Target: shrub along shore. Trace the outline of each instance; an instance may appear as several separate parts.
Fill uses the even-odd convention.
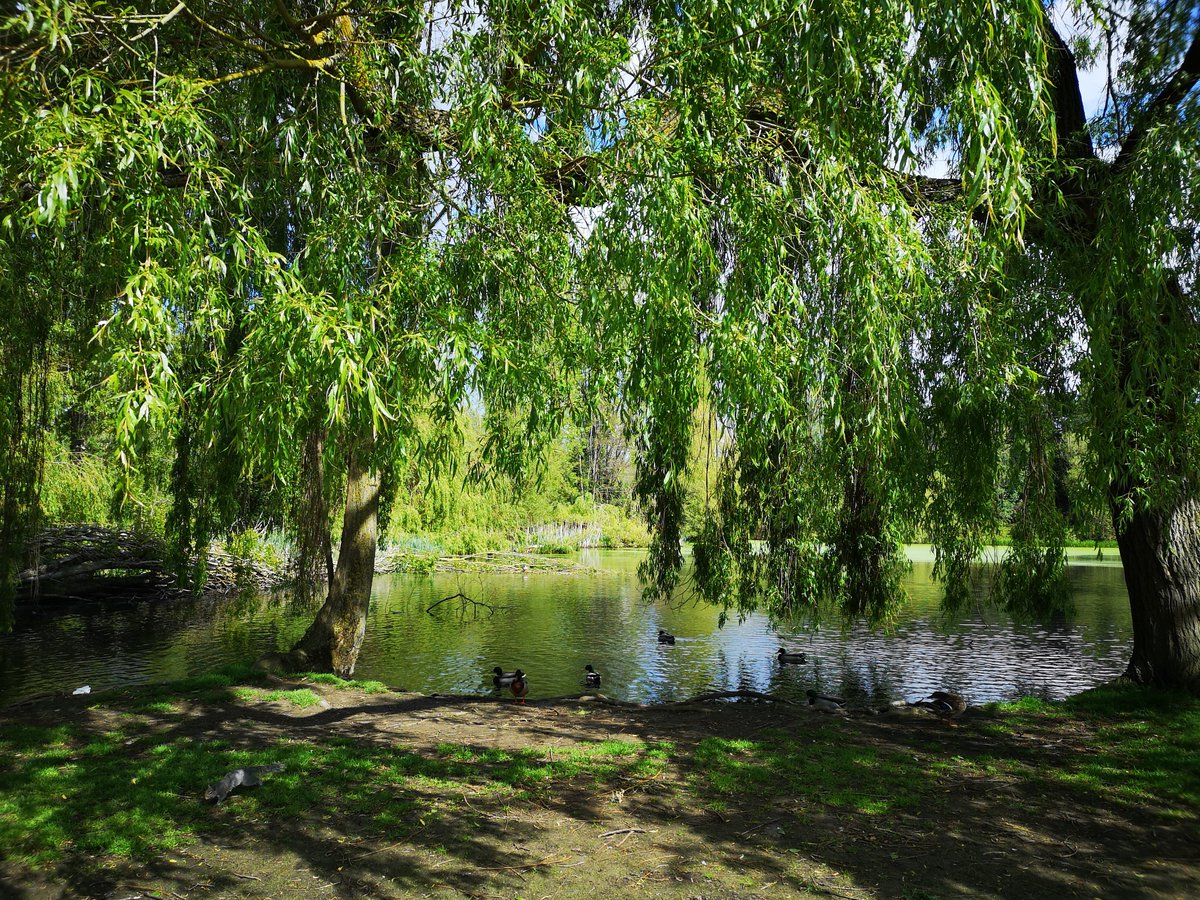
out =
[[[596,890],[635,896],[764,896],[797,891],[836,896],[1199,895],[1200,869],[1194,851],[1199,811],[1200,699],[1113,685],[1056,704],[1033,700],[978,708],[950,720],[915,710],[859,711],[833,718],[787,702],[710,702],[643,708],[597,696],[515,704],[505,698],[424,696],[312,674],[286,679],[239,672],[0,709],[0,846],[0,894],[65,897],[136,891],[145,896],[462,896],[594,896]],[[205,787],[240,766],[283,764],[215,806],[201,800]]]

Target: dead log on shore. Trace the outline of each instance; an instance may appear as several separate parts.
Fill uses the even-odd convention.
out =
[[[167,547],[161,539],[131,531],[93,526],[78,525],[47,529],[31,540],[27,547],[27,566],[18,576],[17,604],[67,603],[121,599],[161,600],[191,594],[166,563]],[[222,551],[210,550],[206,558],[206,580],[201,592],[206,595],[219,595],[244,590],[268,590],[282,584],[285,579],[280,571],[257,562],[237,559]]]

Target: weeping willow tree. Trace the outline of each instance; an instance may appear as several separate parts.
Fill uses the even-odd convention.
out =
[[[999,496],[1013,494],[1012,549],[997,573],[998,598],[1022,614],[1043,614],[1066,603],[1056,468],[1067,432],[1086,443],[1082,498],[1107,511],[1119,538],[1136,638],[1127,674],[1141,683],[1200,688],[1200,521],[1196,507],[1197,288],[1197,188],[1200,184],[1200,15],[1193,5],[1074,3],[1057,10],[1026,4],[720,5],[663,13],[636,76],[670,140],[630,145],[621,163],[641,176],[613,192],[588,260],[595,273],[622,271],[622,294],[605,297],[599,316],[623,329],[627,397],[640,446],[637,489],[659,533],[650,564],[660,593],[676,587],[690,411],[704,383],[733,446],[696,547],[697,584],[707,597],[745,610],[764,603],[780,614],[835,611],[885,622],[900,603],[901,542],[922,530],[932,537],[949,607],[962,606],[980,546],[1006,522]],[[1080,57],[1105,75],[1107,101],[1089,122],[1080,88]],[[951,160],[948,178],[926,174],[938,156]]]
[[[583,345],[566,265],[577,232],[566,205],[586,188],[576,160],[590,147],[590,111],[610,85],[626,16],[561,11],[553,21],[535,24],[532,7],[506,4],[487,10],[438,4],[368,3],[356,7],[206,3],[166,7],[53,1],[22,4],[3,26],[4,268],[14,308],[28,309],[26,322],[69,323],[94,337],[108,355],[117,451],[132,483],[150,436],[168,434],[175,446],[169,531],[185,560],[235,516],[237,478],[305,478],[294,513],[306,570],[327,576],[325,604],[288,658],[293,665],[351,673],[361,646],[375,553],[382,467],[407,453],[437,459],[439,447],[420,444],[416,422],[442,422],[450,432],[463,403],[483,402],[494,427],[488,450],[496,467],[522,469],[580,394],[574,385]],[[59,294],[67,271],[90,272],[95,304],[65,310]],[[321,538],[331,494],[344,511],[337,564]],[[26,453],[4,471],[7,486],[36,485],[36,459]],[[10,447],[37,431],[19,409],[5,423]],[[4,523],[16,531],[32,496],[9,494]],[[5,366],[25,378],[37,370],[30,358],[5,356]]]
[[[173,529],[181,546],[201,542],[223,523],[226,472],[303,471],[345,483],[342,547],[323,608],[292,661],[350,672],[362,640],[383,462],[419,448],[413,423],[425,415],[450,423],[462,402],[482,402],[494,429],[486,447],[494,464],[519,469],[586,386],[620,401],[637,456],[636,488],[657,535],[650,562],[657,591],[676,585],[692,416],[702,393],[731,444],[696,552],[701,587],[709,598],[744,608],[763,603],[782,613],[826,607],[885,621],[899,601],[900,542],[921,527],[933,537],[949,604],[961,603],[976,550],[999,523],[998,487],[1017,491],[1016,545],[1000,579],[1009,603],[1036,611],[1060,596],[1062,520],[1053,503],[1054,444],[1069,428],[1086,439],[1091,496],[1108,509],[1120,537],[1136,630],[1131,674],[1142,681],[1196,687],[1200,653],[1194,460],[1198,21],[1187,4],[1072,5],[1097,43],[1067,42],[1042,3],[591,3],[201,2],[172,6],[29,0],[4,24],[4,267],[44,276],[13,281],[15,294],[54,320],[54,280],[72,267],[95,273],[96,305],[72,313],[111,353],[118,448],[132,471],[147,433],[169,428],[177,441]],[[1100,47],[1110,70],[1107,110],[1086,122],[1074,54]],[[948,178],[924,174],[937,156],[951,159]]]

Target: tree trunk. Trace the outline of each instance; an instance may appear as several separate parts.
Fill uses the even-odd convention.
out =
[[[1137,511],[1123,529],[1114,514],[1114,522],[1129,596],[1134,634],[1134,647],[1126,675],[1137,683],[1200,693],[1200,499],[1189,497],[1168,511]]]
[[[320,424],[313,424],[306,437],[300,467],[301,491],[293,513],[296,543],[295,568],[295,597],[303,603],[318,597],[320,592],[328,593],[332,586],[335,570],[332,556],[324,463],[325,430]]]
[[[350,677],[353,673],[365,633],[368,605],[372,587],[377,543],[377,519],[379,495],[379,479],[363,462],[364,455],[355,449],[349,453],[345,512],[339,555],[327,599],[308,630],[286,657],[288,668],[299,670],[328,671],[343,677]]]

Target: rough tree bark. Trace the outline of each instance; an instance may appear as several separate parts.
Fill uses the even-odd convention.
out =
[[[1114,514],[1114,521],[1130,602],[1135,647],[1125,675],[1137,683],[1182,689],[1200,694],[1200,500],[1189,498],[1167,511],[1136,511],[1124,526]]]
[[[377,521],[379,497],[379,478],[369,469],[367,448],[358,447],[350,451],[348,462],[346,502],[339,555],[327,598],[311,626],[284,659],[288,669],[332,672],[342,677],[350,677],[353,673],[365,634],[368,605],[372,587],[377,543]]]

